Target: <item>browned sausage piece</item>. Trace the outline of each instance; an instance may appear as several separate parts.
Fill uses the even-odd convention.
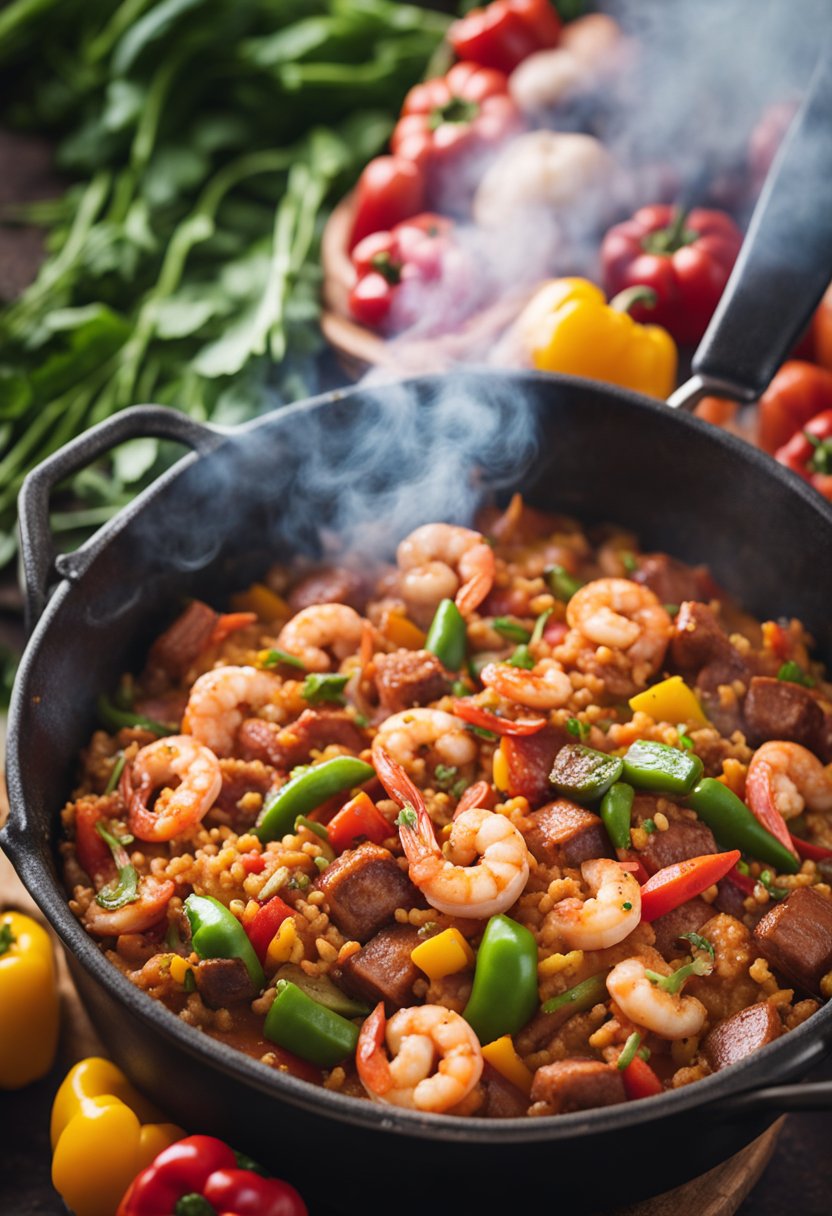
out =
[[[663,604],[679,605],[685,601],[697,601],[709,599],[714,589],[706,568],[701,566],[694,568],[664,553],[645,554],[639,558],[638,568],[632,576],[633,581],[643,584],[653,591]]]
[[[549,777],[556,755],[572,737],[562,728],[547,726],[535,734],[523,737],[506,736],[503,740],[502,747],[508,763],[508,789],[511,797],[524,796],[533,807],[538,806],[551,797],[552,790]]]
[[[677,958],[690,950],[690,943],[686,943],[682,940],[687,933],[698,933],[704,923],[713,916],[713,908],[703,899],[696,897],[654,920],[652,926],[656,935],[655,947],[667,959]]]
[[[573,1058],[540,1067],[534,1075],[531,1093],[532,1103],[545,1103],[547,1114],[558,1114],[617,1104],[625,1101],[626,1096],[620,1072],[612,1066],[594,1059]]]
[[[367,592],[364,580],[354,572],[341,568],[323,566],[309,572],[291,590],[288,600],[292,612],[296,613],[310,606],[333,602],[345,603],[359,611],[363,610],[366,599]]]
[[[201,961],[194,970],[197,989],[205,1004],[212,1009],[226,1008],[233,1004],[252,1000],[256,993],[244,963],[239,959],[218,958]]]
[[[451,689],[451,677],[437,657],[429,652],[401,649],[390,654],[378,654],[375,659],[375,681],[379,695],[381,707],[389,714],[394,714],[415,706],[423,706],[444,696]]]
[[[754,929],[754,940],[759,950],[775,970],[780,972],[803,991],[820,996],[820,981],[832,968],[832,902],[809,887],[801,887],[792,891],[785,900],[769,910]]]
[[[764,1001],[745,1008],[714,1027],[703,1041],[702,1050],[706,1060],[713,1071],[717,1071],[741,1059],[775,1039],[781,1034],[782,1026],[775,1007]]]
[[[719,852],[712,831],[703,822],[690,820],[679,820],[671,822],[667,830],[655,832],[650,836],[646,847],[637,854],[648,872],[652,874],[669,865],[690,858]]]
[[[330,916],[340,931],[351,939],[365,942],[394,917],[396,908],[413,906],[419,899],[419,894],[388,850],[370,842],[365,842],[356,849],[346,851],[323,871],[316,884],[325,894]]]
[[[823,726],[823,712],[819,704],[807,689],[795,683],[770,677],[757,676],[751,679],[743,708],[749,742],[756,746],[768,740],[783,740],[792,741],[811,748]]]
[[[181,679],[189,667],[208,644],[219,617],[215,611],[199,600],[193,600],[183,612],[154,643],[149,653],[147,666],[149,671],[162,671],[174,681]]]
[[[251,718],[244,721],[238,731],[237,744],[243,758],[249,760],[256,759],[279,768],[288,769],[309,760],[313,748],[321,749],[330,744],[337,744],[358,753],[366,746],[367,738],[346,710],[340,709],[315,710],[306,708],[295,721],[283,727],[259,718]]]
[[[537,860],[546,864],[556,864],[562,866],[578,866],[581,862],[591,858],[614,856],[610,840],[600,817],[586,810],[568,799],[562,798],[545,805],[529,815],[535,826],[525,834],[528,848]]]
[[[528,1109],[529,1101],[525,1094],[507,1080],[489,1064],[485,1063],[482,1076],[482,1083],[485,1094],[484,1106],[476,1113],[485,1117],[494,1118],[512,1118],[524,1116]]]
[[[401,1007],[413,1005],[413,983],[422,975],[411,959],[411,952],[420,942],[417,929],[409,924],[384,927],[359,951],[347,958],[340,968],[339,979],[343,986],[358,998],[367,1000],[372,1006],[382,999],[389,1014]]]
[[[732,665],[739,657],[713,610],[708,605],[698,602],[685,601],[680,604],[679,611],[674,620],[674,635],[671,642],[670,653],[674,665],[684,673],[693,675],[717,661]]]

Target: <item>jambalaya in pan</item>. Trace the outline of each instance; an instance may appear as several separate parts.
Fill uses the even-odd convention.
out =
[[[276,1068],[346,1094],[427,1112],[495,1117],[555,1114],[649,1097],[729,1066],[805,1021],[832,992],[832,693],[800,621],[754,621],[724,596],[705,570],[639,548],[636,537],[610,528],[586,531],[571,519],[542,515],[516,496],[504,511],[485,511],[476,530],[437,522],[418,528],[398,544],[395,565],[274,568],[222,613],[194,600],[154,643],[143,671],[100,700],[101,725],[83,755],[79,785],[63,813],[63,860],[72,909],[116,968],[186,1023]]]

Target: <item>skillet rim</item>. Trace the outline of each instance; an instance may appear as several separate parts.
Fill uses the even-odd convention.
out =
[[[184,1024],[175,1014],[130,983],[104,956],[73,915],[57,876],[53,877],[46,859],[55,842],[54,831],[34,842],[27,837],[29,814],[21,765],[25,691],[39,656],[41,642],[56,616],[104,550],[118,538],[123,529],[202,455],[191,451],[151,485],[88,542],[84,567],[64,578],[53,593],[25,648],[13,692],[8,721],[7,766],[11,811],[0,836],[24,884],[75,961],[117,1001],[126,1005],[137,1019],[146,1020],[168,1042],[194,1061],[309,1113],[367,1129],[428,1140],[487,1143],[560,1142],[588,1132],[611,1133],[684,1113],[783,1079],[779,1074],[802,1076],[832,1048],[832,1001],[827,1003],[799,1027],[727,1069],[644,1102],[532,1119],[489,1119],[419,1114],[336,1093],[262,1066],[257,1060]],[[583,378],[558,376],[542,372],[475,368],[454,377],[437,373],[394,381],[394,388],[446,386],[450,379],[535,383],[603,395],[613,404],[667,417],[668,407],[660,401]],[[800,477],[748,443],[693,416],[672,412],[680,427],[688,427],[797,494],[832,531],[832,506]],[[290,421],[298,414],[355,396],[383,393],[388,384],[347,386],[300,401],[235,428],[208,428],[222,437],[217,452],[238,435]]]

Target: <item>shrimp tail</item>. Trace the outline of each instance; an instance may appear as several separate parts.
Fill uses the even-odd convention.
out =
[[[384,1052],[384,1040],[387,1022],[383,1001],[380,1001],[363,1023],[356,1047],[356,1068],[361,1080],[374,1095],[383,1095],[392,1088],[393,1082],[388,1061]]]
[[[373,750],[373,760],[378,777],[388,795],[401,806],[410,804],[418,814],[422,811],[426,812],[426,805],[422,794],[401,765],[395,761],[382,748],[378,747]]]
[[[453,815],[454,820],[468,810],[479,807],[485,807],[490,794],[490,786],[486,781],[481,780],[468,787],[462,794]]]

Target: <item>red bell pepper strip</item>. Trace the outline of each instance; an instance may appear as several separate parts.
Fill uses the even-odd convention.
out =
[[[234,1152],[223,1142],[210,1136],[194,1135],[179,1141],[165,1149],[136,1177],[119,1205],[117,1216],[171,1216],[186,1209],[182,1201],[191,1196],[202,1198],[223,1216],[307,1216],[306,1205],[296,1190],[288,1183],[239,1168]]]
[[[636,1054],[621,1074],[627,1098],[632,1100],[655,1096],[664,1092],[664,1088],[660,1080],[650,1065]]]
[[[441,279],[444,256],[449,246],[450,220],[432,213],[424,213],[405,221],[388,230],[374,232],[363,239],[353,248],[352,261],[357,279],[349,297],[349,307],[354,317],[363,324],[394,332],[406,328],[423,318],[426,303],[423,284]]]
[[[255,612],[235,612],[220,614],[208,640],[207,646],[220,645],[233,633],[256,622],[258,618]]]
[[[366,839],[378,845],[395,833],[395,827],[382,815],[366,792],[361,791],[340,810],[327,825],[329,842],[338,854],[353,846],[356,841]]]
[[[524,123],[519,109],[508,92],[508,79],[505,74],[470,62],[461,62],[452,67],[447,75],[414,86],[407,95],[391,139],[392,153],[421,167],[426,174],[428,204],[437,206],[447,188],[450,201],[460,201],[467,188],[473,188],[476,183],[463,181],[462,168],[471,156],[478,167],[477,182],[481,176],[481,161],[484,154],[497,148],[506,138],[522,129]]]
[[[817,845],[802,839],[790,833],[790,839],[794,849],[801,858],[805,860],[821,861],[832,858],[832,849]]]
[[[266,860],[262,854],[252,851],[242,856],[241,861],[246,874],[256,874],[262,872],[266,864]]]
[[[425,204],[425,182],[422,170],[409,160],[395,156],[381,156],[370,161],[361,174],[355,192],[355,214],[349,244],[350,251],[365,237],[372,233],[390,229],[404,220],[424,210]]]
[[[747,896],[752,895],[756,884],[754,880],[747,874],[741,873],[735,865],[725,876],[725,880],[741,891]]]
[[[610,298],[635,285],[645,285],[655,292],[656,298],[652,308],[636,302],[629,311],[636,321],[663,326],[681,344],[694,344],[702,337],[729,277],[742,242],[742,234],[728,215],[722,212],[696,209],[683,213],[666,204],[641,208],[631,219],[611,228],[603,240],[601,254],[604,286]]]
[[[284,920],[293,914],[293,909],[279,897],[275,895],[259,908],[250,922],[244,926],[250,941],[261,963],[265,961],[269,946],[275,934]]]
[[[725,876],[740,859],[742,853],[735,849],[724,853],[705,855],[677,862],[656,872],[641,888],[642,921],[650,922],[689,901]]]
[[[116,868],[110,848],[96,829],[97,822],[104,818],[104,813],[97,803],[81,800],[77,806],[75,820],[75,834],[76,856],[81,867],[92,880],[96,888],[100,888],[116,876]]]
[[[623,849],[617,849],[616,852],[622,869],[626,870],[633,873],[640,886],[646,884],[650,876],[642,861],[634,851]]]
[[[832,500],[832,409],[827,409],[814,417],[784,445],[776,451],[776,459],[806,480],[826,498]]]
[[[832,371],[801,360],[791,359],[783,364],[760,399],[758,410],[758,427],[757,440],[763,449],[772,454],[776,453],[811,420],[823,412],[832,409]]]
[[[546,719],[511,719],[503,718],[482,707],[464,699],[456,699],[453,704],[453,713],[468,723],[483,729],[491,731],[501,736],[527,736],[535,734],[546,726]]]
[[[784,846],[792,855],[797,856],[789,831],[775,801],[774,780],[775,775],[772,766],[766,762],[760,760],[750,766],[746,782],[745,801],[748,808],[762,826]]]
[[[536,51],[556,46],[560,36],[561,24],[559,17],[549,0],[496,0],[486,7],[473,9],[450,26],[447,37],[457,57],[487,67],[510,73],[519,63]]]

